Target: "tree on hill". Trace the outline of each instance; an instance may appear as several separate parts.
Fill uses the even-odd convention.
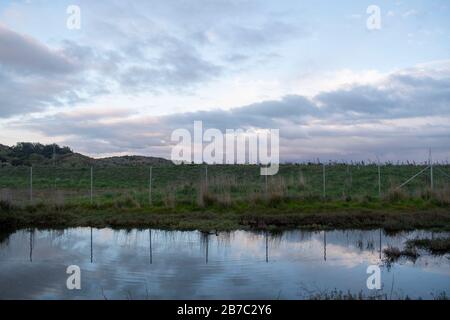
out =
[[[53,156],[53,154],[58,155],[70,154],[74,152],[70,148],[65,146],[61,148],[59,145],[55,144],[44,145],[39,143],[20,142],[11,148],[10,156],[16,158],[23,160],[29,159],[31,155],[39,155],[50,160]]]

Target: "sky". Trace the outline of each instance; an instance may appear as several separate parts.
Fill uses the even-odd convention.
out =
[[[0,1],[0,143],[10,145],[23,141],[69,145],[74,151],[96,157],[131,154],[168,157],[173,144],[170,140],[171,131],[181,128],[192,129],[194,121],[202,120],[205,128],[230,129],[280,129],[280,157],[282,161],[340,160],[425,161],[431,147],[435,160],[446,161],[450,156],[450,3],[446,0],[379,1],[225,0],[140,0],[57,1],[43,0],[4,1]],[[80,7],[80,29],[67,28],[67,22],[72,16],[66,9],[72,5]],[[371,4],[380,8],[380,29],[368,28],[367,21],[373,14],[366,11]]]

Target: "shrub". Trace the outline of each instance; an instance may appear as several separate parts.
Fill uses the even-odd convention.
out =
[[[408,197],[407,193],[402,189],[396,188],[391,188],[384,197],[385,200],[391,202],[398,202],[407,199]]]
[[[0,210],[3,211],[8,212],[13,209],[14,206],[13,205],[11,202],[12,201],[6,200],[0,200]]]
[[[116,208],[122,209],[123,208],[140,208],[140,204],[132,197],[128,195],[123,198],[118,198],[120,199],[116,200],[114,204]]]

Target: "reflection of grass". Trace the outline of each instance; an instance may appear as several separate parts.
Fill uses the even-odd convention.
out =
[[[1,227],[0,229],[0,245],[5,241],[9,239],[9,237],[12,232],[13,231],[7,230],[3,230]]]
[[[436,295],[433,294],[434,300],[450,300],[450,299],[446,292],[442,292]]]
[[[443,255],[450,252],[450,238],[440,238],[436,239],[418,239],[408,240],[403,250],[396,247],[389,247],[384,249],[385,261],[388,264],[394,263],[403,257],[410,260],[415,261],[421,255],[418,253],[418,249],[424,249],[430,252],[435,255]]]
[[[385,261],[389,264],[393,263],[397,261],[402,257],[404,257],[413,261],[417,260],[418,256],[419,258],[419,254],[417,251],[415,247],[410,246],[406,246],[403,250],[398,249],[400,248],[393,247],[389,247],[383,250],[383,251],[385,255]]]
[[[450,238],[439,238],[437,239],[419,239],[409,240],[407,243],[407,247],[425,249],[436,255],[444,255],[442,254],[450,253]]]
[[[385,255],[385,259],[389,262],[394,262],[400,259],[402,255],[402,252],[398,247],[389,247],[383,250],[383,252]]]
[[[390,300],[387,294],[383,293],[371,295],[364,294],[362,291],[358,293],[353,293],[349,291],[346,292],[335,289],[334,290],[325,292],[317,293],[313,294],[309,296],[309,300]],[[446,292],[442,292],[437,294],[433,294],[433,300],[450,300]],[[399,296],[393,300],[412,300],[412,298],[408,296],[403,296],[397,295]],[[414,300],[422,300],[422,298],[418,298]]]

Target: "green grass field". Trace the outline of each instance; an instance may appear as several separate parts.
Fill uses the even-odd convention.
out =
[[[11,217],[11,212],[26,214],[31,213],[25,221],[35,221],[37,212],[44,214],[57,213],[50,221],[56,221],[59,214],[76,224],[77,219],[66,214],[76,213],[81,225],[99,223],[103,220],[109,220],[108,224],[133,225],[137,222],[154,225],[156,220],[165,226],[173,226],[195,228],[195,226],[215,226],[219,228],[234,228],[244,225],[243,218],[248,215],[252,217],[246,223],[264,227],[271,225],[293,225],[295,215],[306,213],[351,213],[424,212],[437,210],[442,214],[450,211],[449,166],[434,166],[434,187],[432,191],[429,170],[401,189],[395,189],[427,166],[409,165],[381,165],[381,196],[379,192],[377,165],[352,165],[337,164],[325,166],[325,192],[322,165],[281,165],[278,176],[268,177],[260,176],[260,167],[247,165],[223,166],[187,165],[178,166],[170,165],[153,166],[152,170],[151,193],[150,197],[150,167],[93,167],[93,197],[91,201],[91,168],[33,167],[32,200],[30,189],[30,167],[0,167],[0,212]],[[347,221],[347,226],[359,227],[380,225],[368,218],[367,223],[351,222],[341,216],[340,220],[318,221],[319,225],[327,224],[345,227],[340,221]],[[258,222],[258,214],[265,217],[266,221]],[[406,227],[419,226],[424,223],[413,223]],[[153,214],[151,219],[144,214]],[[396,220],[396,226],[402,223]]]
[[[195,201],[199,193],[207,191],[216,195],[224,195],[232,200],[242,200],[266,194],[266,178],[259,175],[259,166],[208,166],[208,180],[204,165],[189,165],[179,166],[165,165],[153,167],[152,174],[152,197],[155,205],[161,205],[164,201],[187,202]],[[35,201],[50,201],[53,196],[63,197],[65,202],[90,200],[91,183],[90,178],[91,168],[33,167],[33,196]],[[149,189],[149,167],[104,167],[93,169],[93,188],[95,201],[110,200],[123,195],[130,195],[142,205],[147,204]],[[378,174],[378,167],[374,165],[327,165],[325,169],[326,177],[325,188],[326,198],[330,200],[339,200],[348,198],[379,197]],[[267,178],[267,193],[276,193],[285,197],[310,198],[323,197],[323,167],[319,165],[282,165],[277,176]],[[30,199],[30,167],[2,167],[0,171],[0,187],[3,199],[22,202]],[[381,192],[386,195],[426,166],[401,165],[381,166]],[[430,188],[430,175],[428,171],[401,189],[407,194],[413,195],[426,191]],[[450,182],[450,166],[440,166],[434,168],[434,185],[437,190],[447,189]]]

